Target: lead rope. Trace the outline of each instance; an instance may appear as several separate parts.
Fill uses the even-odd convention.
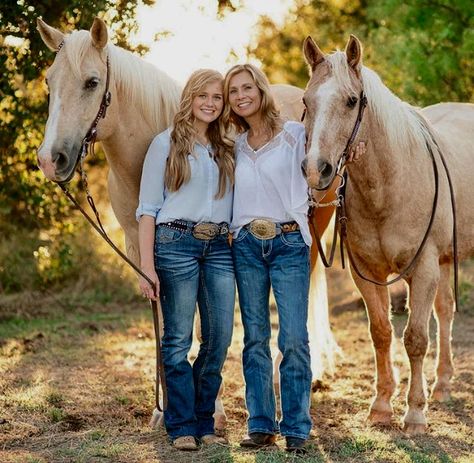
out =
[[[58,184],[62,190],[69,199],[98,233],[125,262],[129,265],[151,285],[155,294],[157,289],[153,281],[136,265],[116,246],[107,234],[103,226],[96,206],[88,187],[87,175],[83,167],[85,158],[90,150],[93,157],[96,154],[94,149],[97,133],[97,126],[100,120],[106,116],[107,109],[111,102],[111,94],[109,90],[110,76],[110,65],[109,58],[107,55],[106,62],[106,82],[104,92],[98,112],[88,131],[83,139],[77,161],[76,161],[86,193],[87,200],[91,208],[95,215],[97,223],[91,218],[67,189],[65,184],[69,179],[65,182]],[[150,300],[153,316],[153,320],[155,336],[156,358],[155,399],[155,405],[158,410],[162,412],[167,408],[168,399],[161,348],[158,306],[156,301]],[[64,47],[64,39],[59,45],[56,51],[57,53]],[[160,385],[162,390],[163,400],[163,408],[160,404]]]
[[[337,239],[337,231],[339,231],[341,260],[342,268],[345,268],[344,261],[344,245],[346,246],[347,252],[351,266],[355,272],[361,279],[379,286],[388,286],[403,279],[414,267],[425,246],[427,240],[432,228],[437,209],[439,192],[439,173],[434,154],[429,142],[425,136],[425,143],[432,161],[435,183],[435,191],[429,223],[419,247],[417,251],[409,264],[400,272],[398,276],[388,281],[381,281],[369,278],[363,275],[356,263],[349,243],[347,240],[347,220],[345,202],[345,190],[347,182],[347,170],[342,176],[344,180],[338,190],[338,206],[337,206],[333,241],[328,264],[326,257],[325,257],[315,223],[311,220],[316,237],[317,244],[323,263],[327,267],[331,267],[334,256],[335,242]],[[437,143],[429,131],[431,140],[437,148],[441,160],[447,176],[451,199],[453,218],[453,255],[454,277],[455,307],[456,311],[459,311],[459,289],[457,239],[457,230],[456,209],[453,183],[445,159]]]
[[[90,216],[81,206],[75,198],[71,194],[63,184],[59,184],[60,188],[91,225],[119,256],[150,284],[156,295],[156,287],[153,281],[135,264],[120,250],[110,238],[103,227],[99,214],[94,201],[86,186],[86,190],[87,200],[96,217],[97,223]],[[155,337],[156,357],[156,369],[155,402],[156,408],[160,411],[166,410],[168,401],[164,370],[163,360],[161,351],[160,330],[157,301],[150,300],[153,316]],[[161,407],[159,398],[160,396],[160,385],[162,390],[163,402],[163,407]]]
[[[459,271],[457,237],[457,229],[456,208],[453,184],[447,164],[439,146],[429,128],[424,124],[424,120],[419,116],[424,129],[424,135],[426,147],[432,160],[435,182],[435,192],[430,219],[429,223],[420,245],[412,260],[402,272],[394,279],[383,282],[366,277],[360,271],[355,262],[347,237],[347,219],[345,205],[345,190],[347,182],[347,172],[345,168],[346,156],[350,149],[359,129],[367,102],[367,98],[362,90],[360,97],[359,110],[355,125],[337,166],[336,173],[342,180],[341,184],[337,189],[336,214],[333,239],[329,256],[327,260],[316,224],[312,217],[315,207],[324,207],[329,204],[320,205],[313,201],[310,188],[308,192],[310,206],[308,213],[309,222],[315,236],[319,254],[325,267],[331,267],[333,263],[338,231],[340,238],[340,251],[342,268],[345,269],[344,252],[345,243],[350,263],[355,272],[361,279],[379,286],[388,286],[403,279],[414,267],[425,245],[432,228],[438,204],[439,174],[434,153],[426,136],[425,131],[429,134],[431,141],[436,147],[446,174],[449,187],[453,218],[453,256],[454,276],[455,310],[459,312]],[[303,121],[306,109],[302,117]]]

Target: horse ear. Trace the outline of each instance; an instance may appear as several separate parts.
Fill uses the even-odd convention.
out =
[[[57,52],[60,44],[63,42],[65,35],[61,32],[45,23],[41,18],[37,18],[37,29],[43,41],[50,50]]]
[[[95,16],[93,24],[90,30],[93,46],[99,49],[103,49],[106,45],[108,40],[108,36],[107,27],[103,20]]]
[[[304,40],[303,47],[303,52],[306,60],[308,64],[312,71],[314,71],[317,65],[321,63],[325,57],[324,53],[320,50],[318,46],[312,38],[313,37],[309,36]]]
[[[362,57],[362,46],[359,40],[356,36],[351,34],[346,46],[345,52],[347,57],[348,64],[357,72],[361,71],[360,70]]]

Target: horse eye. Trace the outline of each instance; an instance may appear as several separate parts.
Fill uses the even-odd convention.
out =
[[[358,98],[356,96],[352,96],[348,98],[346,105],[350,108],[354,108],[358,101]]]
[[[302,101],[305,107],[307,107],[306,101],[304,97],[303,96]]]
[[[95,77],[94,78],[88,79],[85,84],[85,88],[88,89],[94,89],[98,86],[99,82],[99,79]]]

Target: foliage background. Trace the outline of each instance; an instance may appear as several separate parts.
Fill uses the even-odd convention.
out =
[[[36,17],[41,16],[49,24],[64,30],[90,27],[94,16],[99,15],[109,24],[113,43],[131,49],[127,39],[138,26],[134,19],[138,4],[150,5],[161,0],[37,0],[0,1],[0,291],[8,295],[25,289],[34,291],[77,284],[78,278],[85,279],[77,271],[85,265],[100,268],[98,245],[95,239],[86,239],[92,232],[85,228],[53,184],[46,181],[36,165],[36,150],[41,142],[47,114],[47,100],[43,74],[55,56],[43,45],[36,30]],[[343,48],[350,32],[356,34],[363,41],[365,63],[376,70],[393,91],[413,104],[423,106],[442,101],[473,101],[474,2],[467,0],[336,0],[317,1],[297,0],[281,26],[264,17],[257,27],[249,49],[249,56],[259,59],[272,82],[284,82],[304,87],[307,80],[307,70],[301,52],[302,40],[311,34],[325,52]],[[108,274],[98,271],[98,276],[83,282],[82,287],[114,288],[115,283],[123,289],[123,272]],[[245,4],[245,0],[218,0],[216,18],[232,14]],[[146,47],[138,46],[132,50],[138,54],[146,53]],[[105,168],[102,157],[93,168],[100,170]],[[72,184],[72,188],[80,193],[80,186]]]

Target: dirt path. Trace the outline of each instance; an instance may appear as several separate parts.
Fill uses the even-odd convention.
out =
[[[150,318],[146,306],[118,306],[113,304],[89,309],[51,307],[50,312],[59,315],[5,320],[0,327],[0,463],[66,463],[231,462],[281,462],[286,461],[337,462],[452,462],[463,463],[474,462],[474,345],[474,308],[471,302],[456,317],[454,331],[454,350],[456,370],[452,399],[446,404],[429,403],[429,430],[428,435],[411,439],[401,432],[399,423],[403,413],[408,374],[408,366],[400,339],[407,315],[394,315],[395,332],[394,359],[399,372],[399,388],[393,400],[397,419],[391,428],[377,429],[366,426],[365,417],[372,397],[373,367],[372,347],[369,341],[365,311],[346,274],[332,270],[330,274],[332,301],[331,317],[337,339],[344,353],[334,379],[326,382],[327,388],[314,394],[312,406],[313,428],[309,455],[304,458],[290,458],[283,452],[243,452],[237,444],[246,432],[240,352],[242,344],[242,332],[238,312],[233,342],[225,368],[226,387],[225,404],[228,415],[228,435],[232,447],[204,449],[192,454],[176,453],[169,445],[163,430],[150,431],[147,424],[153,406],[154,348]],[[431,329],[432,341],[426,364],[427,380],[431,385],[434,375],[435,342],[432,322]]]

